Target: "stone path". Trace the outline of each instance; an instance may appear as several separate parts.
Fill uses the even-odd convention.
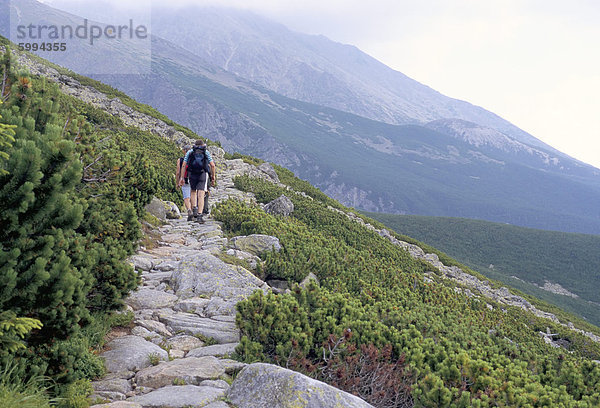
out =
[[[257,290],[267,291],[268,285],[243,268],[225,263],[217,255],[222,254],[228,243],[218,222],[209,217],[205,223],[188,222],[184,219],[172,220],[158,229],[161,237],[157,248],[139,251],[131,260],[137,270],[142,272],[142,285],[125,301],[134,315],[134,325],[130,335],[115,338],[106,345],[108,351],[103,353],[108,373],[104,379],[94,382],[95,396],[113,402],[109,407],[195,407],[222,408],[231,406],[223,401],[234,372],[243,368],[245,364],[229,359],[239,341],[239,332],[235,325],[235,304]],[[253,172],[257,169],[238,160],[226,161],[222,159],[219,187],[212,191],[211,206],[230,197],[252,202],[253,196],[234,189],[232,178],[239,174]],[[253,254],[230,248],[229,253],[251,260],[260,260]]]
[[[104,379],[92,383],[95,393],[92,397],[108,401],[93,408],[172,408],[203,407],[207,408],[302,407],[372,407],[358,398],[289,370],[267,364],[246,365],[230,358],[241,336],[235,324],[235,304],[258,290],[266,291],[271,288],[245,268],[227,263],[223,259],[240,258],[252,269],[262,260],[257,256],[266,251],[278,251],[281,247],[276,237],[257,235],[227,239],[224,235],[220,223],[208,216],[206,223],[188,222],[184,219],[167,220],[167,224],[157,229],[160,235],[157,248],[140,250],[130,261],[142,275],[142,285],[127,298],[128,309],[134,313],[134,326],[129,334],[110,340],[103,354],[108,372]],[[211,206],[232,197],[246,201],[255,201],[253,195],[234,189],[233,177],[244,173],[274,181],[267,168],[262,170],[238,160],[224,160],[219,149],[213,154],[220,159],[218,188],[212,190]],[[278,393],[262,393],[263,389],[278,390]],[[239,380],[232,377],[240,371]]]

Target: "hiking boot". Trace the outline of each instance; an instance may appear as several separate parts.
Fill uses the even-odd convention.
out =
[[[197,218],[197,222],[202,224],[206,222],[204,220],[203,218],[203,214],[199,214]]]
[[[192,214],[191,219],[188,215],[188,221],[193,221],[191,220],[197,219],[198,215],[198,209],[197,207],[193,207],[192,212]]]
[[[193,220],[193,215],[192,210],[188,210],[187,219],[188,223],[189,222]]]

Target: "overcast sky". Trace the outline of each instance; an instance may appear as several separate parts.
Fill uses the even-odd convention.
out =
[[[245,8],[278,21],[297,31],[324,35],[335,41],[352,44],[391,67],[448,96],[464,100],[492,111],[552,146],[578,159],[600,168],[600,1],[590,0],[328,0],[251,0],[208,1],[200,0],[170,0],[168,4],[179,5],[193,3]],[[149,0],[108,0],[122,6],[127,4],[148,9]],[[86,1],[66,0],[45,0],[44,2],[67,9],[69,3],[90,4]]]

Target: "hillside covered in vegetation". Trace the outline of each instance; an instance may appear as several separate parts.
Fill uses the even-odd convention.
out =
[[[444,217],[435,217],[368,213],[367,215],[382,222],[398,233],[412,237],[441,250],[468,266],[488,276],[578,315],[595,325],[600,325],[600,297],[598,293],[600,286],[600,276],[597,272],[600,268],[600,236],[539,230],[478,220]]]
[[[274,235],[281,241],[281,251],[264,255],[258,278],[299,282],[312,272],[320,282],[303,289],[295,285],[289,294],[257,293],[237,305],[237,324],[243,336],[235,356],[244,362],[265,361],[292,368],[360,396],[378,407],[596,407],[600,405],[600,365],[600,345],[560,324],[458,289],[455,283],[442,277],[431,264],[414,258],[365,225],[364,221],[383,229],[383,225],[363,216],[363,224],[346,217],[347,209],[284,168],[275,166],[281,185],[245,176],[236,177],[235,188],[255,194],[257,205],[231,199],[215,207],[213,215],[231,236],[252,233]],[[53,379],[51,393],[64,398],[57,403],[65,407],[84,407],[86,382],[103,374],[104,367],[96,352],[114,309],[119,309],[123,297],[137,285],[138,276],[124,260],[135,251],[142,235],[139,220],[153,195],[180,202],[171,177],[179,150],[175,144],[152,133],[125,125],[122,120],[60,91],[58,84],[20,70],[6,53],[0,68],[6,79],[2,91],[2,159],[0,181],[0,278],[6,283],[0,291],[0,357],[5,373],[0,382],[0,391],[12,397],[20,393],[17,386],[29,378],[44,375]],[[270,215],[259,206],[284,194],[292,200],[295,211],[288,217]],[[565,347],[550,347],[539,334],[548,330],[561,337]],[[244,157],[249,163],[260,163],[256,159]],[[103,88],[101,84],[89,81],[88,85]]]

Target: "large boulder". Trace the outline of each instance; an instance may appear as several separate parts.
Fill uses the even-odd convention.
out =
[[[373,406],[355,396],[301,374],[278,366],[261,363],[256,363],[247,366],[238,374],[227,393],[229,400],[239,408],[286,408],[290,407],[305,408],[368,408]]]
[[[272,166],[271,165],[271,164],[265,162],[258,166],[258,169],[264,173],[270,178],[272,182],[277,183],[281,182],[280,181],[276,172]]]
[[[182,260],[172,274],[171,285],[177,295],[182,298],[203,297],[210,298],[217,297],[232,302],[236,302],[245,299],[255,291],[266,285],[259,279],[246,269],[228,264],[206,251],[202,251]]]
[[[281,249],[281,245],[278,238],[271,236],[260,234],[254,234],[247,236],[239,236],[235,237],[230,240],[230,247],[234,249],[250,253],[258,256],[265,252],[270,251],[279,252]]]
[[[294,207],[293,203],[289,198],[282,194],[281,196],[270,202],[266,204],[264,208],[265,212],[275,215],[279,215],[288,216],[294,211]]]
[[[108,371],[115,373],[127,371],[136,371],[151,365],[150,356],[154,355],[160,360],[168,361],[168,356],[167,352],[158,346],[140,337],[131,335],[116,338],[107,344],[108,351],[101,354],[105,361],[105,365]]]
[[[171,211],[171,205],[161,200],[156,197],[153,197],[150,203],[145,206],[146,211],[154,216],[160,220],[164,220],[167,219],[167,213]]]
[[[180,219],[181,215],[179,207],[174,203],[169,201],[168,200],[165,204],[169,206],[169,210],[167,210],[166,217],[168,219]]]

